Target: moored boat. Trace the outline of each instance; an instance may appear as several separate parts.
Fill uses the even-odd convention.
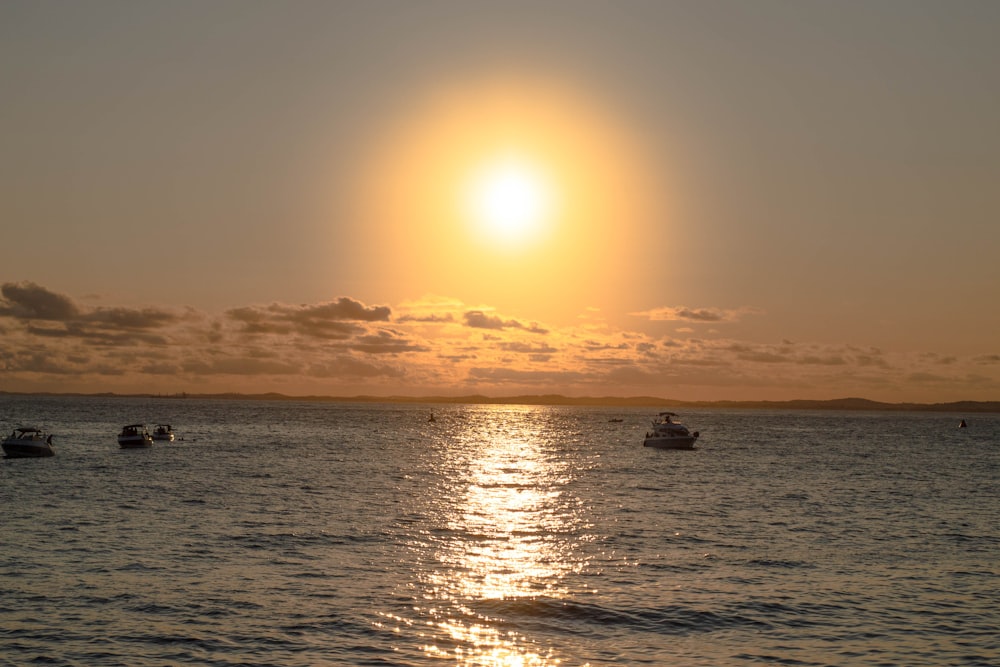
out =
[[[144,424],[133,424],[124,426],[117,439],[121,448],[137,448],[150,447],[153,443],[153,439],[146,428]]]
[[[693,449],[699,435],[699,431],[691,432],[684,424],[674,419],[678,416],[672,412],[661,412],[658,419],[652,423],[653,430],[647,433],[644,440],[644,446],[665,449]]]
[[[6,457],[11,458],[48,457],[55,455],[51,444],[52,436],[37,428],[31,427],[15,428],[10,435],[3,440],[2,447]]]
[[[157,424],[153,431],[152,435],[153,441],[163,441],[172,442],[175,438],[171,425],[167,424]]]

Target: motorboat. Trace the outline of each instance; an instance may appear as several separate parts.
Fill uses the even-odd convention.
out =
[[[13,430],[11,434],[2,441],[2,448],[7,458],[48,457],[55,455],[51,444],[52,436],[37,428],[31,427],[21,427]]]
[[[153,439],[144,424],[133,424],[124,426],[121,433],[118,436],[118,442],[121,448],[140,448],[153,446]]]
[[[154,441],[163,441],[172,442],[175,438],[172,428],[169,424],[157,424],[152,433],[152,437]]]
[[[657,420],[652,421],[652,431],[647,432],[644,441],[643,446],[664,449],[681,449],[688,450],[693,449],[699,435],[698,431],[691,432],[686,426],[676,419],[676,413],[670,412],[660,412]]]

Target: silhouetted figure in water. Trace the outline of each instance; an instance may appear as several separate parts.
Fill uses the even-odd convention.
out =
[[[436,422],[436,417],[435,419],[434,415],[432,411],[428,420],[430,422]]]

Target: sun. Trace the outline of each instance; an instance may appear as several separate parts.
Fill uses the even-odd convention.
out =
[[[440,83],[417,92],[380,121],[373,118],[372,135],[358,135],[372,144],[359,153],[358,168],[346,174],[334,171],[337,187],[330,197],[331,217],[347,215],[357,223],[349,226],[356,247],[376,250],[350,254],[359,274],[371,270],[365,286],[406,299],[418,292],[440,294],[500,309],[514,309],[539,319],[576,318],[582,308],[617,302],[627,285],[661,266],[635,263],[635,252],[648,236],[659,233],[664,220],[672,220],[672,212],[659,203],[674,201],[671,173],[648,162],[647,146],[631,133],[632,124],[605,106],[606,96],[595,97],[571,81],[546,76],[538,79],[519,72],[487,72]],[[331,226],[330,243],[344,244],[339,228]]]
[[[463,192],[464,211],[467,218],[488,241],[512,245],[520,244],[538,239],[545,235],[552,222],[556,201],[556,190],[552,179],[540,164],[522,156],[513,154],[501,154],[485,161],[477,168],[472,170]]]

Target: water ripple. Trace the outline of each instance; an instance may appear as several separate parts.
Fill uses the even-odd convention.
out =
[[[0,665],[324,665],[547,667],[574,665],[992,665],[1000,651],[1000,572],[995,563],[1000,533],[1000,416],[978,419],[976,436],[942,448],[934,433],[944,428],[955,438],[953,419],[927,414],[907,415],[698,411],[684,416],[703,433],[698,451],[666,456],[640,447],[648,416],[645,410],[511,406],[435,406],[436,423],[428,425],[426,407],[273,402],[0,397],[0,412],[78,435],[50,460],[0,462]],[[112,437],[128,413],[168,417],[191,437],[170,445],[122,454]]]

